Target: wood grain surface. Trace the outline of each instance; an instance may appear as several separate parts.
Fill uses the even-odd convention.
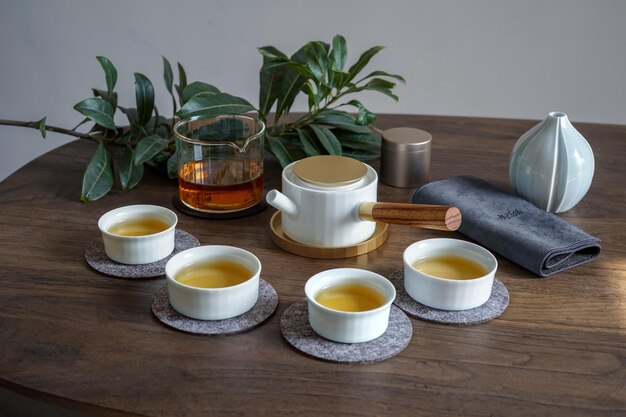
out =
[[[405,203],[371,202],[365,202],[360,205],[358,211],[359,217],[363,220],[374,221],[391,224],[397,224],[420,228],[447,231],[455,231],[460,227],[462,218],[459,208],[449,206]]]
[[[446,232],[391,225],[388,241],[376,251],[353,258],[332,260],[302,258],[279,249],[271,240],[269,223],[273,208],[244,219],[222,221],[193,218],[179,213],[179,227],[195,235],[201,243],[235,245],[254,252],[263,263],[262,275],[279,293],[279,309],[264,325],[247,333],[224,337],[198,337],[164,327],[151,315],[149,302],[164,280],[127,281],[109,278],[89,268],[83,257],[86,244],[98,236],[97,219],[106,211],[123,205],[145,203],[171,207],[177,184],[150,172],[135,190],[125,193],[117,190],[99,201],[87,204],[79,203],[82,173],[95,147],[88,141],[73,142],[39,158],[0,183],[0,385],[39,399],[95,415],[148,416],[266,415],[559,416],[617,416],[626,414],[626,170],[626,126],[573,123],[591,144],[596,158],[596,171],[590,191],[581,203],[561,217],[602,240],[603,252],[597,261],[542,280],[498,255],[498,278],[509,288],[511,301],[504,315],[484,325],[465,327],[438,325],[412,319],[414,335],[409,347],[391,360],[364,366],[345,366],[314,360],[295,351],[281,337],[278,319],[287,306],[303,297],[306,278],[329,267],[359,267],[387,275],[402,267],[402,252],[411,242],[432,237],[465,238],[457,232]],[[379,117],[378,128],[405,126],[428,130],[433,136],[431,180],[463,174],[477,176],[508,190],[508,158],[516,140],[537,121],[390,115]],[[408,202],[413,190],[379,185],[379,201]],[[266,163],[266,188],[280,187],[279,165],[269,156]]]

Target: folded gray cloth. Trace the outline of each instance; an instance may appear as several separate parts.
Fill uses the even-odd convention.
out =
[[[412,199],[412,203],[449,205],[458,207],[462,214],[462,222],[459,231],[488,248],[542,277],[548,276],[591,261],[598,257],[601,251],[600,240],[586,233],[555,215],[538,208],[526,200],[503,191],[478,178],[467,176],[460,176],[426,184],[417,190]]]

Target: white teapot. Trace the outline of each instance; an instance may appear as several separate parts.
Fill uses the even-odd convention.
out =
[[[276,190],[269,191],[266,197],[268,203],[281,211],[282,228],[288,237],[298,242],[311,246],[330,248],[351,246],[364,241],[371,237],[375,231],[376,221],[409,225],[440,230],[455,230],[459,227],[461,219],[460,211],[454,207],[428,205],[393,203],[376,203],[377,195],[378,175],[372,167],[354,159],[340,156],[323,155],[310,157],[291,163],[282,170],[282,193]]]

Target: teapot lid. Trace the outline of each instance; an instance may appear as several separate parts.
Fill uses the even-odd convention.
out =
[[[295,163],[293,167],[293,173],[300,179],[305,182],[319,186],[330,187],[343,186],[355,183],[362,179],[367,173],[367,166],[362,162],[352,158],[342,156],[326,155],[319,155],[305,158]]]

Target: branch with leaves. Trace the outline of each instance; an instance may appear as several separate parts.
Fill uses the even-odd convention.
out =
[[[163,56],[163,77],[166,88],[171,97],[173,112],[170,120],[160,114],[155,104],[154,86],[147,76],[135,72],[135,107],[124,107],[118,104],[118,95],[115,90],[118,74],[117,69],[107,57],[96,57],[105,74],[106,90],[92,88],[93,96],[80,101],[73,108],[85,117],[74,129],[66,129],[46,124],[46,118],[33,122],[24,122],[9,120],[0,120],[0,124],[35,128],[39,129],[45,139],[47,130],[97,142],[97,147],[83,174],[81,201],[87,202],[99,199],[110,191],[115,184],[114,165],[116,166],[119,182],[124,192],[133,188],[142,180],[145,164],[165,173],[171,178],[177,178],[177,161],[172,129],[177,117],[189,117],[202,109],[201,113],[208,116],[224,114],[223,110],[246,113],[254,110],[254,106],[242,99],[222,92],[214,86],[199,81],[188,83],[186,73],[182,65],[178,64],[178,84],[174,85],[174,74],[169,61]],[[114,120],[117,112],[124,114],[127,122],[124,126],[117,126]],[[84,133],[77,129],[89,124],[89,129]]]
[[[268,129],[266,137],[271,151],[277,156],[283,167],[293,161],[309,156],[322,154],[343,155],[366,161],[378,158],[380,154],[380,136],[371,126],[377,117],[359,101],[355,99],[343,102],[347,96],[363,91],[375,91],[386,95],[397,101],[398,97],[392,93],[396,81],[404,82],[404,77],[378,70],[361,77],[358,76],[374,56],[384,48],[380,46],[373,47],[364,52],[353,65],[346,69],[348,51],[345,38],[337,34],[332,41],[332,45],[319,41],[307,43],[290,57],[270,45],[258,49],[263,56],[263,65],[260,72],[260,82],[259,113],[266,122],[271,110],[275,109],[273,127]],[[308,112],[293,123],[287,123],[290,110],[299,93],[307,96]],[[339,108],[352,107],[356,115]]]
[[[346,69],[347,49],[345,38],[337,34],[332,41],[332,45],[319,41],[307,43],[289,58],[273,46],[258,48],[264,59],[260,72],[259,109],[244,99],[221,91],[215,86],[199,81],[187,83],[187,75],[182,65],[178,62],[178,84],[174,84],[174,72],[168,60],[163,56],[163,81],[172,101],[172,117],[168,119],[161,115],[155,105],[155,95],[153,83],[143,74],[135,73],[135,107],[121,107],[116,90],[118,71],[108,58],[101,56],[96,57],[105,74],[106,90],[93,88],[92,95],[73,106],[84,118],[75,128],[69,129],[48,125],[45,117],[37,121],[27,122],[0,119],[0,125],[20,126],[38,129],[45,139],[47,131],[60,133],[96,142],[97,147],[84,172],[80,201],[93,201],[107,194],[115,184],[114,166],[116,166],[120,185],[124,192],[133,188],[142,180],[145,165],[151,166],[173,178],[177,177],[177,161],[173,129],[176,118],[211,117],[226,114],[240,114],[256,111],[268,126],[266,137],[270,151],[276,155],[282,166],[307,156],[322,154],[344,155],[366,161],[379,157],[380,137],[372,127],[376,116],[359,101],[354,99],[342,102],[346,96],[366,90],[380,92],[397,101],[398,97],[392,93],[395,83],[390,80],[405,81],[401,76],[381,71],[374,71],[359,79],[360,73],[383,47],[377,46],[366,50],[353,65]],[[287,122],[292,105],[299,94],[305,94],[308,100],[309,111],[294,122]],[[127,121],[123,127],[115,125],[115,115],[119,112],[123,113]],[[350,106],[357,111],[355,115],[339,108]],[[272,110],[275,116],[267,123]]]

